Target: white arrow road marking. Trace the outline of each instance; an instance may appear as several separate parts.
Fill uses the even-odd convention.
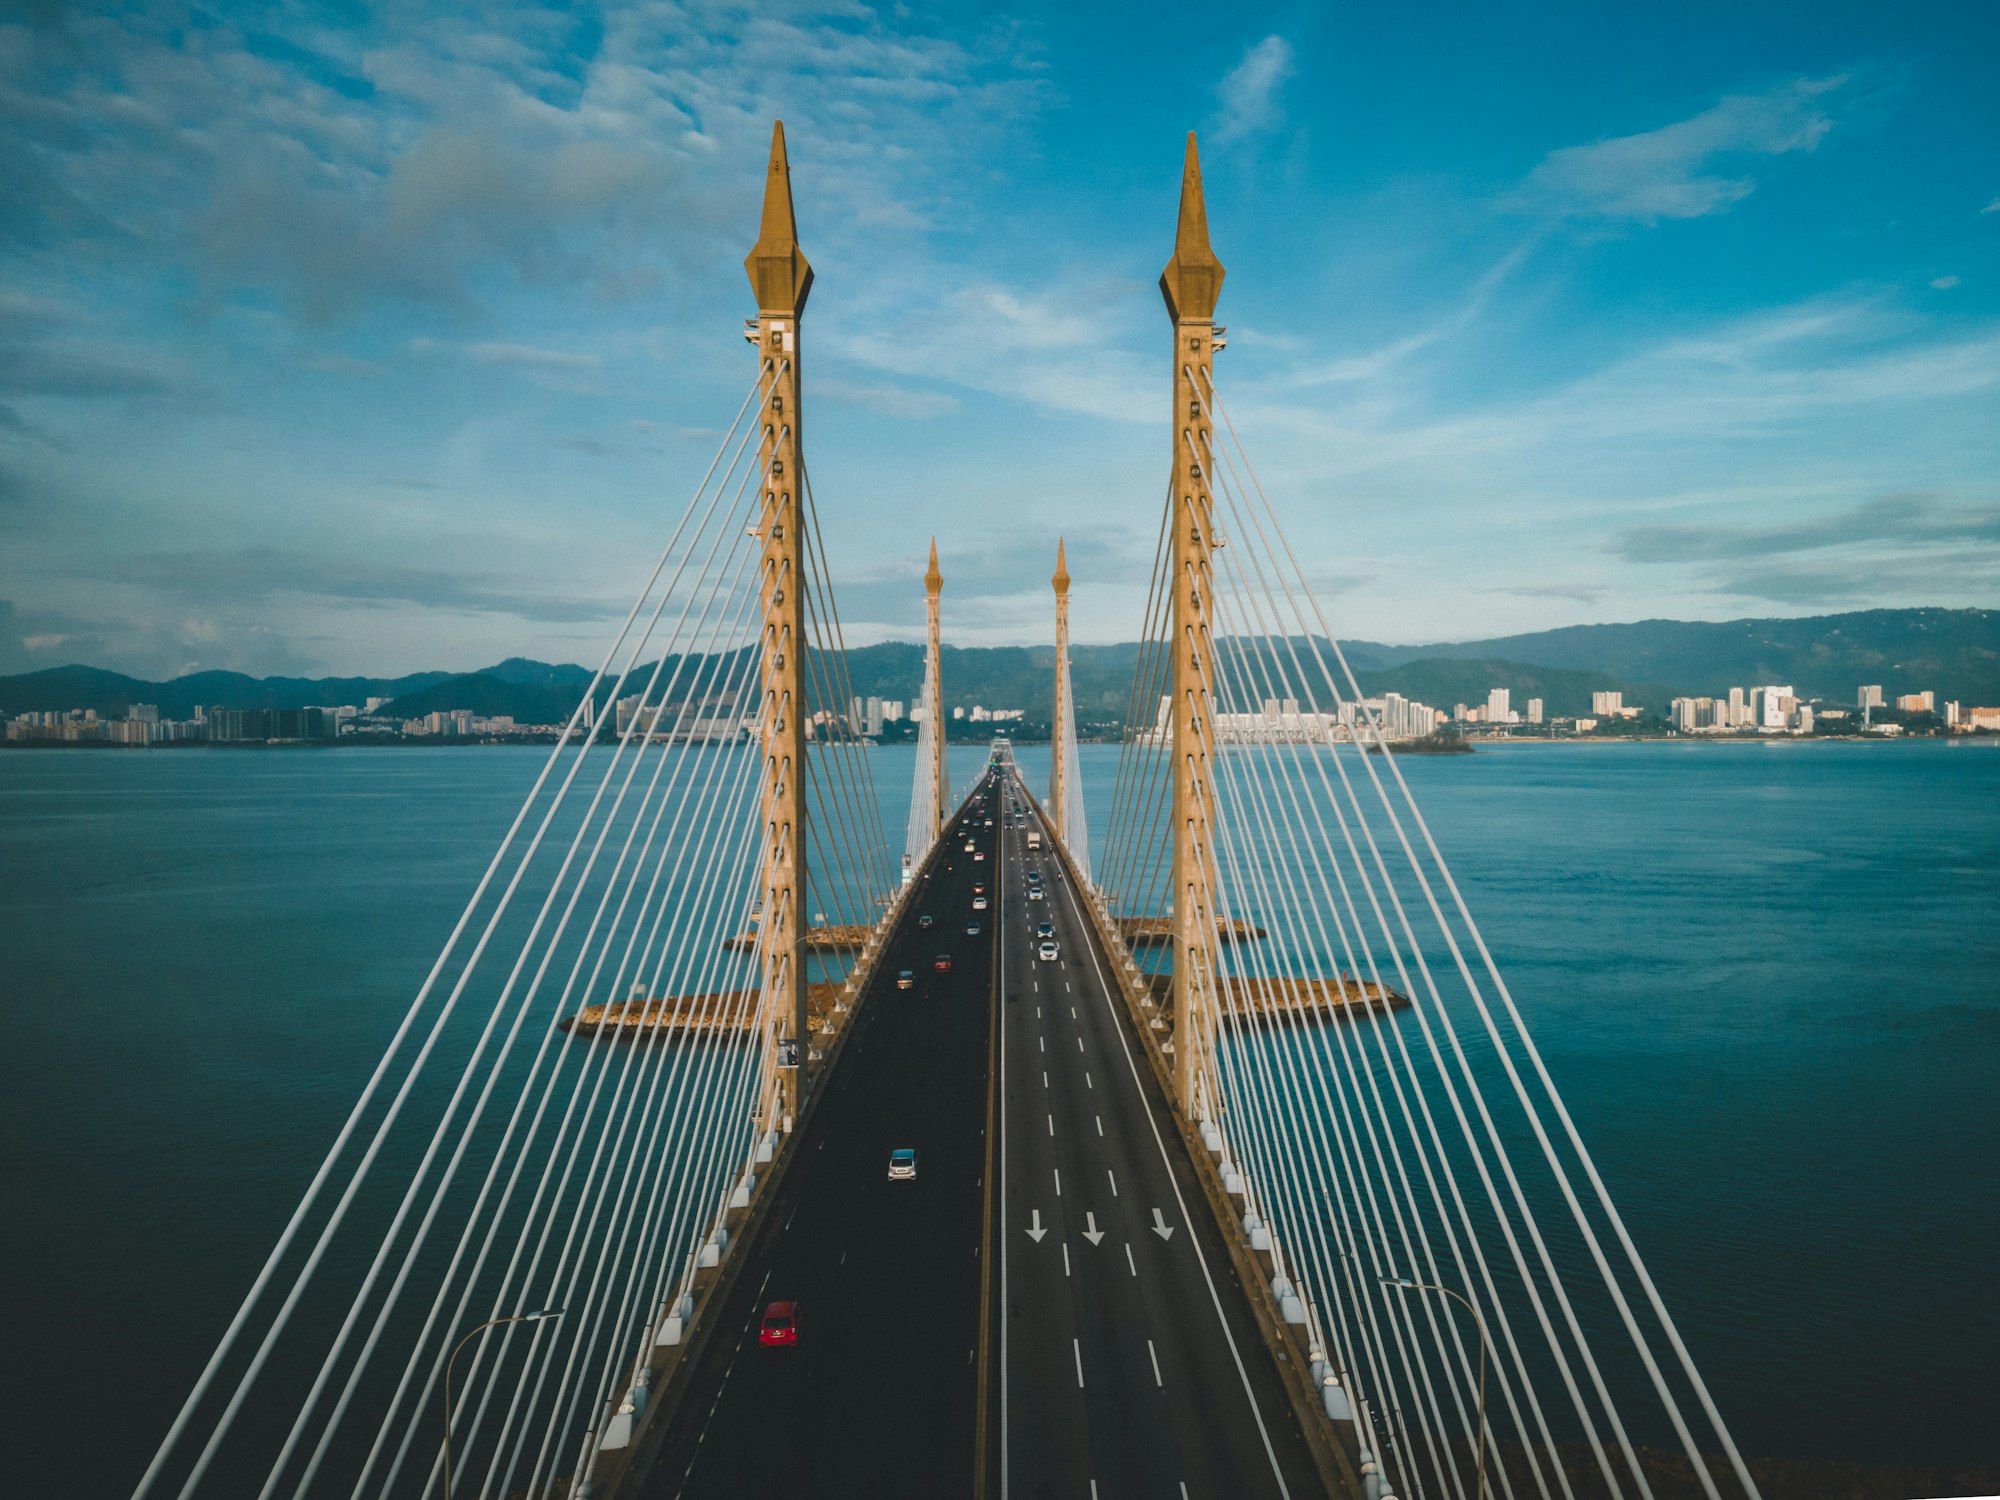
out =
[[[1155,1206],[1153,1210],[1154,1225],[1152,1230],[1164,1240],[1169,1240],[1174,1231],[1172,1227],[1166,1225],[1161,1210]]]
[[[1032,1211],[1033,1225],[1026,1231],[1034,1242],[1038,1243],[1047,1232],[1040,1222],[1039,1208]]]
[[[1087,1212],[1087,1228],[1083,1236],[1095,1246],[1100,1243],[1106,1232],[1098,1230],[1095,1224],[1094,1212]]]

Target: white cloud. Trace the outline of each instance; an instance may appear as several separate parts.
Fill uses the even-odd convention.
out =
[[[1282,112],[1278,96],[1283,85],[1292,75],[1295,65],[1294,49],[1284,37],[1273,34],[1251,46],[1239,63],[1221,80],[1217,90],[1222,107],[1214,131],[1215,140],[1223,142],[1271,130],[1280,122]]]
[[[1932,288],[1940,291],[1953,289],[1961,284],[1960,276],[1948,274],[1934,278],[1929,283]]]
[[[1651,131],[1554,150],[1529,175],[1521,197],[1532,206],[1568,216],[1657,220],[1694,218],[1724,211],[1754,191],[1757,180],[1744,169],[1755,159],[1815,149],[1835,124],[1825,101],[1846,79],[1836,78],[1799,80],[1759,95],[1730,96],[1698,115]]]
[[[1979,211],[1983,214],[2000,212],[2000,197],[1996,197]]]
[[[539,369],[562,369],[569,370],[595,368],[602,362],[596,355],[549,349],[510,343],[488,342],[471,345],[466,352],[473,358],[483,363]]]

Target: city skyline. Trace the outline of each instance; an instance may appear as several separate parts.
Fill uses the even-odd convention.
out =
[[[1422,32],[1359,15],[1175,12],[1202,45],[1173,53],[1125,14],[1028,9],[1006,20],[804,6],[778,16],[434,8],[384,23],[303,7],[281,29],[229,13],[64,9],[1,25],[16,208],[0,241],[0,490],[10,541],[0,572],[0,673],[80,660],[140,674],[468,668],[508,656],[585,660],[614,624],[747,383],[740,258],[755,232],[757,169],[774,115],[789,121],[802,238],[820,274],[805,331],[815,479],[850,642],[912,637],[922,618],[920,541],[937,524],[952,634],[965,642],[1044,640],[1055,531],[1068,534],[1078,641],[1126,640],[1141,612],[1165,392],[1156,273],[1169,252],[1181,132],[1200,129],[1230,338],[1218,379],[1343,636],[1429,641],[1664,614],[1716,619],[1884,604],[1985,604],[2000,584],[2000,517],[1989,482],[2000,453],[2000,129],[1981,71],[1997,22],[1964,6],[1603,17],[1586,7],[1505,21],[1464,7]]]

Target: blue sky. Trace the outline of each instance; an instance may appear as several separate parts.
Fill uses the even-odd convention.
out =
[[[475,667],[511,654],[593,660],[751,379],[744,275],[772,117],[787,121],[803,242],[819,274],[805,324],[809,451],[850,641],[909,637],[920,619],[925,537],[940,536],[950,638],[966,644],[1047,640],[1055,533],[1067,533],[1079,640],[1136,634],[1168,446],[1166,322],[1155,283],[1170,248],[1183,132],[1199,129],[1230,341],[1217,381],[1341,633],[1400,642],[1461,639],[1585,621],[1813,613],[1879,605],[1993,605],[2000,590],[2000,9],[1960,4],[1459,7],[901,6],[824,5],[69,7],[0,10],[0,672],[81,661],[157,676],[206,667],[309,673]]]

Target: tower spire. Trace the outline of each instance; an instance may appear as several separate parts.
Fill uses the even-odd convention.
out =
[[[1226,271],[1210,247],[1196,134],[1190,130],[1187,137],[1174,253],[1160,277],[1160,286],[1171,319],[1176,322],[1211,321]]]
[[[746,258],[745,267],[761,311],[784,312],[795,318],[803,312],[813,281],[813,269],[798,247],[788,160],[782,120],[774,123],[758,239]]]
[[[936,596],[941,592],[942,578],[939,567],[936,543],[933,536],[930,545],[929,564],[925,579],[927,595]]]
[[[1066,566],[1064,539],[1059,536],[1058,545],[1058,555],[1056,572],[1051,581],[1055,591],[1059,597],[1066,597],[1069,591],[1071,579]]]

